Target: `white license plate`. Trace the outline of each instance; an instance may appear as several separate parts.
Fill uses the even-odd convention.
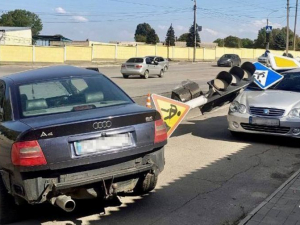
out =
[[[131,133],[127,133],[125,134],[120,134],[111,136],[101,137],[95,139],[79,141],[78,142],[74,142],[74,144],[76,155],[83,155],[87,154],[98,153],[111,150],[116,150],[133,146],[134,144],[133,138]]]
[[[250,117],[249,119],[249,123],[252,124],[260,125],[273,126],[278,126],[280,125],[280,121],[277,119],[262,118],[256,117]]]

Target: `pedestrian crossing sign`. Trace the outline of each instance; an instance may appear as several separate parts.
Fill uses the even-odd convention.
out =
[[[272,26],[266,26],[266,33],[271,33],[272,31]]]
[[[168,138],[169,138],[181,122],[185,117],[189,111],[191,107],[190,106],[186,104],[166,97],[154,94],[151,95],[151,96],[154,103],[156,109],[160,114],[165,124],[166,125]]]
[[[283,79],[283,75],[280,74],[267,67],[262,64],[258,62],[257,62],[253,64],[256,68],[256,70],[254,74],[253,73],[254,78],[254,82],[262,89],[267,89],[272,86],[278,82]]]

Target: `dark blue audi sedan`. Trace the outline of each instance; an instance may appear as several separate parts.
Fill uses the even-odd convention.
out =
[[[70,212],[76,208],[76,199],[88,199],[93,198],[106,199],[121,192],[135,192],[139,194],[147,193],[155,188],[158,176],[164,167],[164,146],[167,142],[166,129],[159,113],[155,110],[139,106],[115,84],[105,76],[95,71],[68,66],[57,66],[28,71],[7,76],[0,79],[0,163],[1,170],[0,193],[0,223],[3,224],[14,220],[20,204],[37,204],[48,202]]]

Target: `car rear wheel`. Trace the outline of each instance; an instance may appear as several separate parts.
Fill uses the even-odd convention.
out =
[[[163,68],[160,72],[160,74],[158,75],[161,79],[164,75],[164,71]]]
[[[123,74],[123,78],[127,79],[129,76],[130,75],[127,75]]]
[[[153,173],[147,173],[140,177],[136,186],[134,190],[135,193],[140,194],[144,194],[148,193],[154,189],[157,183],[158,177],[159,176]]]
[[[0,178],[0,224],[5,224],[14,222],[18,220],[19,216],[16,215],[20,215],[19,212],[19,207],[15,204],[14,199],[7,191],[3,182],[2,178]]]
[[[147,69],[144,74],[144,78],[147,79],[149,78],[149,71]]]

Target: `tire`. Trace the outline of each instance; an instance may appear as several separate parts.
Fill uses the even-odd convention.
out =
[[[129,76],[130,75],[127,75],[123,74],[123,78],[127,79]]]
[[[169,69],[168,68],[166,65],[164,68],[164,72],[165,72]]]
[[[136,186],[134,190],[135,193],[140,194],[144,194],[148,193],[154,189],[157,183],[158,177],[158,175],[151,173],[147,173],[140,177]]]
[[[161,79],[164,75],[164,71],[163,68],[160,72],[160,74],[158,75]]]
[[[4,224],[11,223],[17,221],[20,217],[20,212],[19,208],[15,203],[14,198],[9,194],[8,193],[4,184],[2,178],[0,178],[0,224]]]
[[[143,77],[146,79],[150,78],[149,77],[149,72],[150,71],[146,70]]]

